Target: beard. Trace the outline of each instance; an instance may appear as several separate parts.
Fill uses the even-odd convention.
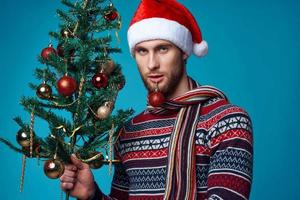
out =
[[[158,91],[162,93],[163,93],[164,96],[167,97],[171,96],[176,89],[180,81],[183,77],[185,73],[184,66],[183,62],[182,65],[180,65],[179,69],[174,70],[170,73],[160,73],[164,75],[165,82],[164,80],[164,85],[158,83]],[[154,82],[147,81],[147,75],[141,75],[142,80],[146,89],[150,92],[154,91],[156,88],[156,84],[152,83]]]

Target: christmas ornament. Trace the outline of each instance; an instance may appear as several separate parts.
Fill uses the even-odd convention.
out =
[[[118,16],[118,13],[115,11],[111,11],[107,12],[104,16],[104,17],[107,21],[111,21],[115,20]]]
[[[91,159],[91,161],[88,161],[87,164],[88,164],[90,168],[95,169],[99,169],[101,166],[102,168],[104,157],[101,153],[93,152],[95,153],[92,153],[90,157],[94,157],[95,155],[95,159]]]
[[[35,116],[34,109],[35,108],[34,105],[31,112],[30,123],[30,148],[29,146],[30,150],[30,157],[31,159],[33,155],[33,151],[34,135],[34,131],[33,133],[34,125]]]
[[[114,124],[112,124],[112,126],[109,132],[109,142],[108,140],[109,146],[109,173],[111,176],[112,172],[112,167],[113,151],[113,142],[114,128]]]
[[[16,138],[17,142],[23,147],[30,147],[30,132],[26,132],[24,129],[20,129],[17,133]]]
[[[57,89],[60,94],[67,97],[68,96],[72,95],[76,90],[77,88],[77,83],[75,79],[71,77],[66,74],[66,76],[65,74],[62,78],[61,77],[57,83]]]
[[[72,38],[73,36],[73,34],[71,33],[72,32],[66,29],[62,29],[61,32],[60,31],[62,37],[67,38]]]
[[[46,60],[50,58],[48,57],[52,54],[56,54],[56,52],[54,48],[53,49],[52,44],[49,45],[49,46],[43,49],[41,53],[41,57]]]
[[[105,102],[104,105],[99,107],[97,111],[97,116],[99,119],[103,119],[107,118],[110,114],[112,110],[113,106],[113,102]]]
[[[160,92],[156,90],[157,91],[151,92],[148,96],[148,101],[150,105],[154,107],[158,107],[162,105],[165,101],[165,99],[164,95]]]
[[[58,56],[63,57],[64,57],[64,50],[62,44],[59,44],[57,47],[57,52]]]
[[[20,181],[20,192],[24,191],[23,190],[24,182],[25,175],[26,161],[26,155],[22,155],[22,167]]]
[[[115,33],[117,40],[118,44],[120,44],[120,38],[118,32],[119,31],[115,31]]]
[[[98,88],[98,89],[107,87],[108,83],[108,77],[106,73],[100,72],[101,73],[97,73],[93,76],[92,81],[92,83],[94,87]]]
[[[112,60],[108,60],[105,64],[102,65],[102,67],[107,75],[111,74],[114,69],[115,69],[115,65],[113,61]]]
[[[54,159],[50,159],[52,160],[47,160],[44,165],[44,172],[48,178],[55,179],[60,177],[64,172],[64,166],[60,160]]]
[[[52,90],[50,86],[44,82],[45,83],[40,84],[37,89],[36,92],[36,94],[39,98],[44,99],[50,99],[52,96]]]

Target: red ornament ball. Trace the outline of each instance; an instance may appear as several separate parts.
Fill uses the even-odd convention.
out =
[[[57,52],[58,56],[63,57],[64,57],[64,50],[62,44],[59,44],[57,47]]]
[[[107,21],[111,21],[115,20],[118,16],[118,13],[116,11],[112,11],[104,15],[104,17]]]
[[[75,79],[67,75],[66,75],[59,79],[59,81],[57,83],[57,89],[60,94],[67,97],[68,96],[72,95],[76,90],[77,88],[77,83]]]
[[[162,105],[165,101],[165,97],[164,96],[161,92],[155,91],[153,92],[151,92],[148,96],[148,101],[150,105],[154,107],[158,107]]]
[[[92,81],[92,83],[94,87],[98,88],[98,89],[107,87],[108,83],[108,77],[106,73],[97,73],[93,76]]]
[[[41,53],[41,57],[46,60],[50,58],[48,57],[52,54],[56,54],[56,52],[54,48],[53,49],[52,45],[49,45],[49,47],[44,48]]]

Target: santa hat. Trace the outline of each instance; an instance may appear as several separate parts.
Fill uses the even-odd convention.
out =
[[[175,0],[142,0],[130,24],[127,34],[128,41],[131,54],[133,55],[133,51],[136,44],[144,41],[157,39],[161,39],[170,41],[189,55],[193,53],[198,56],[203,56],[207,54],[208,48],[207,42],[202,39],[202,35],[199,27],[195,19],[189,10]]]

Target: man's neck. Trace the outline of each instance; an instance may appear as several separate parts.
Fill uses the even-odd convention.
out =
[[[167,99],[171,99],[182,95],[189,91],[189,85],[188,78],[187,74],[184,74],[180,80],[177,87],[176,88],[171,94],[166,96]]]

